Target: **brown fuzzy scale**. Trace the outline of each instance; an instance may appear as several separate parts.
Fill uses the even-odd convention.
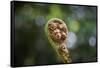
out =
[[[66,50],[66,45],[64,44],[62,44],[60,45],[58,50],[60,55],[62,56],[65,63],[67,62],[67,63],[71,62],[70,56],[68,50],[67,48]],[[66,60],[67,60],[67,61],[66,62]]]
[[[56,42],[61,43],[66,40],[67,34],[66,36],[67,32],[66,27],[62,24],[58,22],[59,23],[55,22],[57,23],[54,22],[50,22],[52,23],[49,23],[48,27],[50,34],[50,35],[53,41],[54,40]]]

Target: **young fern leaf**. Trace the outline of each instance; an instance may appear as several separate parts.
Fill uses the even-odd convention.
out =
[[[67,27],[64,21],[61,20],[57,18],[53,18],[51,19],[47,22],[45,26],[45,30],[46,36],[47,36],[50,43],[52,47],[53,47],[57,54],[61,59],[64,63],[70,63],[71,61],[70,56],[68,50],[66,46],[66,43],[65,43],[67,39],[68,31]]]

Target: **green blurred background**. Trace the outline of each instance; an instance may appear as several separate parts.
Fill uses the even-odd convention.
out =
[[[52,18],[59,18],[66,22],[66,24],[68,27],[69,32],[68,35],[68,39],[66,44],[69,50],[71,56],[72,62],[73,63],[93,62],[97,61],[97,24],[96,18],[97,16],[97,7],[95,6],[88,6],[72,5],[62,4],[64,5],[56,4],[36,3],[29,2],[27,2],[16,2],[14,3],[15,17],[15,22],[12,23],[15,23],[15,37],[14,54],[14,65],[17,66],[35,65],[40,65],[57,64],[61,64],[64,62],[61,62],[59,58],[58,59],[55,52],[52,48],[46,36],[44,31],[44,27],[47,21]]]

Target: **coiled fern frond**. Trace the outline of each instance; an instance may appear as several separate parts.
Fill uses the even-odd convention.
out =
[[[53,47],[56,52],[58,56],[59,57],[60,57],[63,62],[66,63],[70,63],[71,61],[71,60],[67,47],[66,48],[67,44],[64,42],[66,42],[68,33],[68,29],[65,23],[65,22],[60,19],[56,18],[53,18],[49,20],[45,25],[45,32],[49,42],[50,42],[51,46]]]

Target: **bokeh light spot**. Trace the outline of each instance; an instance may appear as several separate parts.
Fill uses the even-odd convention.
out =
[[[77,41],[77,37],[75,33],[73,32],[69,32],[68,34],[68,38],[66,44],[67,42],[67,47],[70,48],[74,48],[74,46]]]
[[[93,36],[89,38],[89,45],[91,46],[95,46],[96,44],[96,38]]]
[[[70,30],[74,32],[76,32],[80,29],[80,25],[78,21],[74,20],[70,22]]]

